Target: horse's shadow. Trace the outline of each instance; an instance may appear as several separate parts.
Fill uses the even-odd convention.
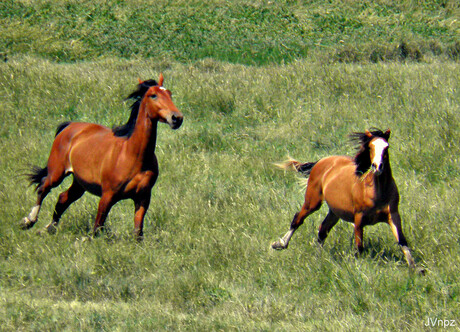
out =
[[[405,264],[405,258],[403,253],[396,242],[390,242],[386,239],[378,237],[367,237],[364,241],[364,250],[359,254],[354,243],[354,237],[350,235],[349,244],[347,245],[342,244],[343,247],[339,250],[337,250],[337,244],[330,248],[326,242],[321,249],[324,250],[328,247],[327,251],[335,261],[344,261],[344,253],[354,255],[356,259],[370,259],[379,263],[380,264]],[[420,259],[416,252],[412,252],[416,263],[420,263]]]

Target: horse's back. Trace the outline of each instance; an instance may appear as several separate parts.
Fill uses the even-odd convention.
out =
[[[90,123],[78,122],[66,122],[58,126],[53,144],[51,150],[50,157],[58,158],[68,154],[72,148],[75,143],[78,143],[81,138],[97,135],[101,133],[105,135],[111,131],[106,127],[95,124]]]
[[[64,128],[56,137],[54,145],[60,145],[61,150],[69,149],[67,150],[81,149],[85,150],[87,154],[91,151],[105,151],[108,144],[112,144],[116,139],[110,128],[98,124],[79,122],[72,122]]]
[[[56,138],[61,137],[59,136],[66,137],[71,137],[73,138],[77,136],[87,136],[101,134],[105,134],[111,133],[111,130],[107,127],[98,124],[81,122],[70,122],[62,129],[57,133]]]
[[[315,175],[316,173],[320,174],[325,179],[332,175],[335,176],[334,174],[341,173],[345,171],[345,173],[350,173],[351,170],[353,173],[356,168],[352,158],[348,156],[329,156],[319,160],[314,167],[311,172],[311,176]]]

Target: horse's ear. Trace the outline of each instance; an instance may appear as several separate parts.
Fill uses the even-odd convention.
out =
[[[372,137],[372,133],[367,129],[365,131],[365,135],[370,138]]]
[[[159,86],[163,86],[163,80],[164,80],[162,72],[161,74],[160,72],[158,84]]]
[[[387,129],[385,133],[384,132],[385,138],[387,141],[388,141],[390,137],[391,131],[390,129]]]

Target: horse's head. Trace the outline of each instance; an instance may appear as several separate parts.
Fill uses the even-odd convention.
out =
[[[360,149],[354,159],[357,166],[356,171],[357,175],[365,173],[369,171],[373,172],[375,175],[379,175],[384,171],[385,165],[388,161],[389,156],[388,151],[389,144],[388,143],[391,131],[388,129],[387,131],[383,132],[379,130],[375,130],[371,131],[367,130],[363,133],[354,133],[351,137],[359,141],[360,145]]]
[[[371,171],[377,175],[380,175],[384,169],[385,161],[388,157],[388,146],[389,148],[388,140],[390,136],[390,131],[389,129],[384,133],[383,137],[379,136],[374,136],[370,131],[366,130],[365,134],[370,140],[368,144],[369,146],[369,150],[371,166]]]
[[[178,129],[181,125],[183,121],[183,115],[177,108],[173,102],[171,98],[172,95],[170,91],[166,89],[162,86],[163,82],[163,76],[164,75],[160,74],[158,84],[150,87],[144,95],[142,102],[145,106],[145,109],[148,115],[152,120],[156,120],[165,123],[169,124],[172,129]]]

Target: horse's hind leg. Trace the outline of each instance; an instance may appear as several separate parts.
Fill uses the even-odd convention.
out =
[[[44,178],[36,181],[40,184],[37,190],[37,200],[35,205],[32,209],[28,216],[24,218],[20,228],[24,229],[28,229],[34,226],[38,219],[38,215],[43,201],[48,194],[51,190],[53,188],[57,186],[61,183],[65,176],[64,172],[57,173],[55,172],[50,172],[48,168],[48,171]],[[41,171],[46,170],[45,168]]]
[[[307,193],[305,202],[300,211],[296,213],[291,223],[289,231],[278,241],[276,241],[271,245],[273,249],[286,249],[292,236],[297,229],[302,225],[306,217],[320,208],[322,201],[321,197],[318,195],[311,195],[307,189]]]
[[[32,209],[28,216],[23,219],[23,222],[21,226],[22,229],[28,229],[34,226],[38,219],[38,215],[43,201],[46,196],[47,196],[51,189],[51,187],[49,179],[49,175],[47,175],[43,180],[42,178],[41,183],[39,186],[37,190],[37,200],[35,205]]]
[[[59,222],[62,215],[69,206],[83,195],[85,190],[75,179],[69,189],[59,195],[58,201],[55,207],[53,215],[53,219],[51,223],[46,226],[47,231],[51,234],[53,234],[56,232],[56,228]]]
[[[318,237],[318,242],[322,245],[324,242],[329,232],[337,223],[339,219],[330,209],[326,217],[321,224],[319,228]]]
[[[32,209],[28,216],[23,219],[23,223],[21,224],[21,228],[24,229],[28,229],[34,226],[38,219],[38,215],[40,211],[41,205],[44,199],[50,191],[51,188],[47,186],[42,186],[38,189],[37,194],[37,200],[35,205]]]
[[[99,202],[98,209],[95,222],[93,231],[93,235],[97,236],[102,228],[104,227],[104,224],[108,214],[111,208],[115,203],[114,199],[114,194],[111,192],[106,192],[104,193],[103,193]]]

